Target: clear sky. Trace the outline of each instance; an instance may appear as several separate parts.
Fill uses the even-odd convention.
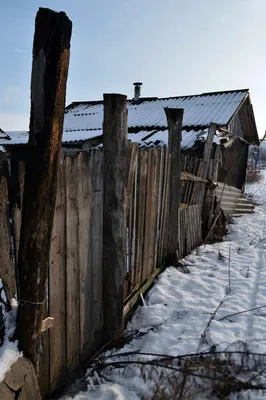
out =
[[[244,88],[249,88],[256,118],[259,135],[263,135],[266,125],[266,0],[52,0],[41,1],[33,0],[0,0],[0,94],[0,127],[5,130],[28,129],[29,113],[31,58],[35,16],[39,6],[65,11],[73,23],[70,67],[67,91],[67,103],[79,100],[100,100],[104,92],[115,92],[133,96],[133,81],[143,81],[142,95],[161,97],[194,94],[203,92]]]

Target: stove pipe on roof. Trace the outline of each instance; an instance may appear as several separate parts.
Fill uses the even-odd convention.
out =
[[[140,98],[141,93],[141,89],[142,83],[140,82],[136,82],[132,84],[135,86],[134,91],[134,101],[138,101]]]

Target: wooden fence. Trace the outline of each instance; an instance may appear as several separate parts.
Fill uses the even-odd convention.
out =
[[[62,158],[58,174],[57,192],[50,257],[49,279],[47,285],[47,302],[46,315],[54,318],[54,327],[42,334],[42,351],[39,374],[40,385],[43,393],[49,394],[66,382],[69,376],[84,364],[100,345],[103,322],[102,301],[102,252],[103,214],[103,149],[96,149],[88,152],[81,152],[74,155],[66,155]],[[125,303],[128,297],[136,292],[164,262],[167,250],[167,240],[169,217],[168,213],[167,193],[168,149],[163,147],[141,150],[135,142],[130,148],[127,185],[127,260],[124,291]],[[201,221],[201,206],[195,203],[199,189],[205,189],[205,181],[183,171],[182,177],[182,198],[191,198],[185,207],[183,204],[179,211],[178,239],[177,247],[180,258],[196,247],[202,242]],[[19,232],[21,210],[15,205],[13,209],[13,225],[15,232]],[[21,200],[23,195],[24,168],[20,163]],[[17,255],[19,240],[17,233],[15,243],[15,250]],[[199,163],[196,158],[193,163]]]
[[[129,296],[147,280],[157,267],[162,265],[165,260],[167,249],[167,239],[169,219],[167,197],[168,188],[167,183],[168,148],[163,147],[141,150],[135,142],[131,146],[127,191],[128,195],[127,212],[127,226],[128,230],[127,247],[127,269],[125,289],[125,297]],[[180,198],[187,199],[186,206],[179,209],[179,220],[178,241],[176,245],[180,258],[199,245],[202,239],[201,230],[201,207],[195,203],[199,190],[205,190],[205,181],[184,173],[180,175],[183,183]],[[190,161],[193,166],[198,164],[198,159],[194,158]]]

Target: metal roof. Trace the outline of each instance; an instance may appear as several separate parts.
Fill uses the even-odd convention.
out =
[[[182,137],[182,146],[184,149],[193,147],[196,140],[205,140],[206,136],[206,131],[211,121],[222,127],[228,125],[238,109],[249,95],[248,89],[223,92],[205,93],[200,95],[166,98],[142,98],[137,102],[129,99],[127,103],[129,139],[135,142],[139,142],[143,146],[154,146],[154,144],[167,145],[168,139],[167,123],[164,108],[184,108],[184,113]],[[95,101],[93,102],[76,102],[72,103],[67,107],[64,122],[63,143],[68,143],[83,142],[95,138],[99,138],[102,134],[103,112],[103,101]],[[28,141],[28,131],[21,131],[19,132],[7,132],[11,138],[10,144],[26,144]],[[217,142],[221,140],[217,138]]]
[[[167,124],[164,107],[175,108],[184,108],[184,113],[183,128],[187,129],[203,129],[209,126],[210,122],[214,122],[221,126],[226,126],[248,94],[248,89],[225,92],[207,93],[199,95],[187,96],[182,97],[142,99],[137,103],[130,99],[127,104],[128,112],[128,120],[129,132],[136,132],[142,129],[149,130],[161,128],[167,128]],[[102,128],[103,116],[103,102],[76,102],[67,107],[64,124],[64,131],[69,132],[75,132],[85,130],[97,130]]]

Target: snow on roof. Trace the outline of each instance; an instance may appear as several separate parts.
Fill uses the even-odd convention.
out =
[[[208,127],[211,121],[222,126],[227,125],[234,114],[247,95],[249,90],[239,90],[239,91],[208,93],[199,95],[161,99],[156,98],[148,99],[143,99],[137,103],[131,100],[127,102],[128,114],[128,121],[129,131],[142,128],[150,129],[154,128],[167,128],[167,123],[164,108],[184,108],[184,114],[183,127],[192,129],[195,128],[199,129]],[[76,131],[85,129],[89,130],[102,128],[103,116],[103,102],[76,102],[69,105],[65,116],[64,131]]]
[[[161,146],[168,145],[168,130],[156,130],[152,131],[141,131],[137,133],[129,133],[128,136],[129,140],[140,143],[142,147],[150,147],[150,143],[156,144]],[[64,132],[62,143],[72,143],[86,141],[95,138],[99,138],[102,134],[102,130],[94,130],[92,131],[77,131],[73,136],[73,132]],[[188,132],[185,130],[182,131],[182,140],[181,147],[184,149],[192,148],[194,144],[197,140],[202,141],[206,140],[207,133],[207,129],[204,130],[196,131],[193,130]],[[28,144],[28,139],[29,133],[26,131],[9,131],[8,134],[12,140],[8,143],[13,145],[20,144]],[[214,141],[217,143],[220,143],[220,138],[216,137]]]
[[[167,145],[168,139],[167,123],[164,108],[184,108],[184,115],[182,137],[182,148],[191,148],[197,139],[204,140],[206,137],[206,131],[211,121],[221,126],[226,126],[248,94],[248,89],[224,92],[208,93],[197,95],[159,99],[157,98],[143,98],[137,103],[129,99],[127,103],[128,113],[129,138],[135,142],[139,142],[147,146],[152,142],[158,142]],[[103,101],[98,102],[76,102],[71,104],[67,107],[64,122],[63,143],[69,143],[89,140],[95,138],[102,136],[103,110]],[[28,131],[21,131],[19,132],[7,132],[11,139],[10,144],[26,144],[28,140]]]

